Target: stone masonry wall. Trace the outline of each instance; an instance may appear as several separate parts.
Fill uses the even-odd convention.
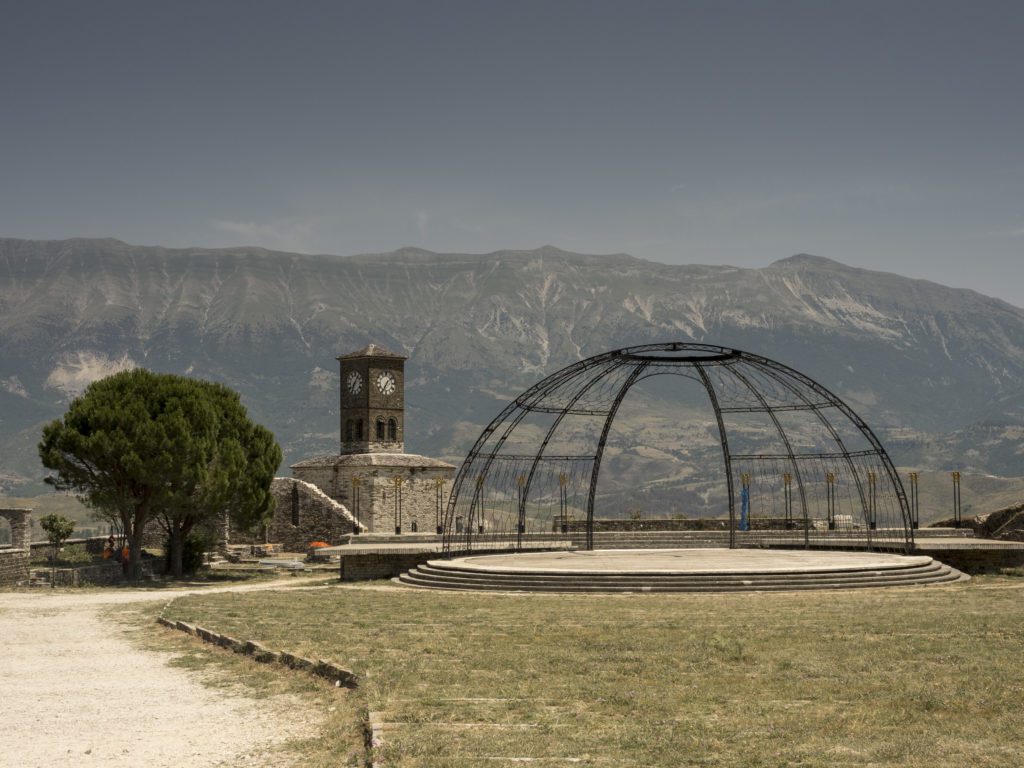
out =
[[[436,528],[437,508],[437,481],[442,480],[441,490],[442,516],[451,487],[453,469],[430,467],[346,467],[312,467],[299,469],[303,480],[322,489],[326,494],[352,512],[371,533],[395,533],[395,478],[401,480],[402,506],[402,532],[434,533]],[[355,476],[359,478],[359,502],[355,502],[352,481]]]
[[[1006,568],[1018,568],[1024,566],[1024,548],[1003,549],[966,547],[956,549],[944,547],[931,549],[924,545],[919,544],[915,549],[914,554],[927,555],[968,574],[982,574]]]
[[[345,581],[356,581],[391,578],[420,565],[439,557],[438,552],[362,552],[350,554],[343,554],[340,561],[340,580]]]
[[[31,546],[31,511],[27,509],[11,508],[0,508],[0,516],[9,522],[11,530],[11,547],[0,549],[0,586],[10,586],[29,579],[29,566]]]
[[[648,518],[639,520],[627,519],[595,519],[593,528],[594,532],[605,531],[629,532],[642,531],[726,531],[730,528],[728,519],[711,518],[676,519],[672,518]],[[751,530],[785,530],[785,518],[754,517],[750,521]],[[586,520],[569,520],[568,525],[568,532],[586,532]],[[803,518],[793,518],[792,523],[793,529],[802,530],[804,523]],[[810,523],[813,527],[816,522],[813,518]]]
[[[310,483],[292,478],[274,478],[270,488],[276,503],[274,515],[265,534],[266,541],[282,545],[286,551],[305,552],[312,541],[324,541],[332,545],[344,543],[346,537],[353,533],[353,519],[349,510]],[[252,543],[254,536],[232,531],[230,538],[231,543]],[[264,541],[264,532],[258,532],[254,537],[260,541]]]
[[[7,586],[13,586],[29,578],[29,555],[27,551],[22,549],[2,548],[0,552],[0,587]]]
[[[396,478],[400,479],[401,507],[401,533],[435,533],[438,513],[436,480],[448,478],[444,470],[404,468],[396,469],[366,478],[360,490],[360,516],[372,531],[378,533],[395,533],[396,521]],[[451,483],[443,482],[441,490],[441,511],[442,519]]]

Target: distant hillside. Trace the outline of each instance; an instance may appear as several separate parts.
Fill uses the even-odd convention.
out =
[[[845,398],[880,432],[899,464],[937,470],[955,467],[1001,475],[1024,475],[1024,310],[971,291],[854,268],[814,256],[797,255],[762,269],[657,264],[622,255],[598,256],[568,253],[552,247],[478,255],[433,253],[415,249],[349,257],[301,255],[246,248],[216,250],[139,247],[112,240],[29,241],[0,239],[0,483],[10,489],[36,490],[41,472],[34,450],[41,424],[61,413],[69,398],[102,375],[133,365],[221,380],[240,391],[253,415],[276,433],[289,461],[337,448],[338,384],[335,356],[373,342],[408,355],[408,449],[458,461],[504,402],[545,375],[577,359],[609,349],[656,340],[697,340],[755,351],[805,371]],[[648,456],[641,463],[648,474],[669,471]],[[678,435],[655,447],[671,452]]]

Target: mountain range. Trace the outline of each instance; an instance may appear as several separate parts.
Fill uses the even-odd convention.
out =
[[[414,248],[357,256],[301,255],[247,247],[226,249],[141,247],[106,238],[39,241],[0,238],[0,489],[25,495],[39,491],[42,471],[34,450],[42,423],[60,415],[71,398],[100,376],[133,366],[214,379],[238,389],[253,417],[275,431],[288,463],[309,455],[337,450],[339,391],[336,357],[372,342],[406,355],[407,450],[460,462],[480,430],[511,398],[544,376],[583,357],[615,348],[656,341],[699,341],[752,351],[793,366],[840,395],[874,427],[899,465],[935,471],[957,469],[981,475],[1024,476],[1024,310],[976,292],[849,266],[803,253],[758,269],[653,263],[622,254],[596,256],[565,252],[553,247],[475,255],[435,253]],[[648,447],[669,455],[652,468],[649,453],[621,465],[669,475],[675,457],[670,443]],[[642,429],[626,422],[623,434]]]

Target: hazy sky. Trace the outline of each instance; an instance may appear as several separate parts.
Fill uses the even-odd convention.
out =
[[[867,0],[799,2],[523,2],[300,2],[0,1],[0,236],[47,239],[95,235],[166,246],[254,244],[289,250],[351,254],[414,245],[434,250],[479,252],[550,244],[583,252],[623,252],[663,262],[758,266],[800,252],[979,290],[1024,306],[1024,2]]]

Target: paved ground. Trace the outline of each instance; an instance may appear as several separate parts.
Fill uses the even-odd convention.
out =
[[[688,549],[597,550],[591,551],[523,553],[518,554],[469,556],[446,561],[448,567],[465,567],[523,571],[557,571],[613,573],[619,572],[666,573],[753,573],[833,571],[864,568],[883,569],[930,562],[931,557],[859,552],[729,549],[720,548]]]
[[[316,724],[292,699],[255,700],[202,686],[195,673],[168,666],[171,655],[141,650],[127,640],[127,630],[101,618],[117,606],[146,601],[163,601],[199,590],[139,590],[113,589],[101,591],[47,591],[0,593],[0,716],[4,737],[0,752],[0,766],[14,768],[65,766],[143,766],[147,768],[280,765],[270,750],[289,738],[309,733]],[[201,591],[244,591],[298,586],[301,582],[292,579],[227,587],[206,587]]]

